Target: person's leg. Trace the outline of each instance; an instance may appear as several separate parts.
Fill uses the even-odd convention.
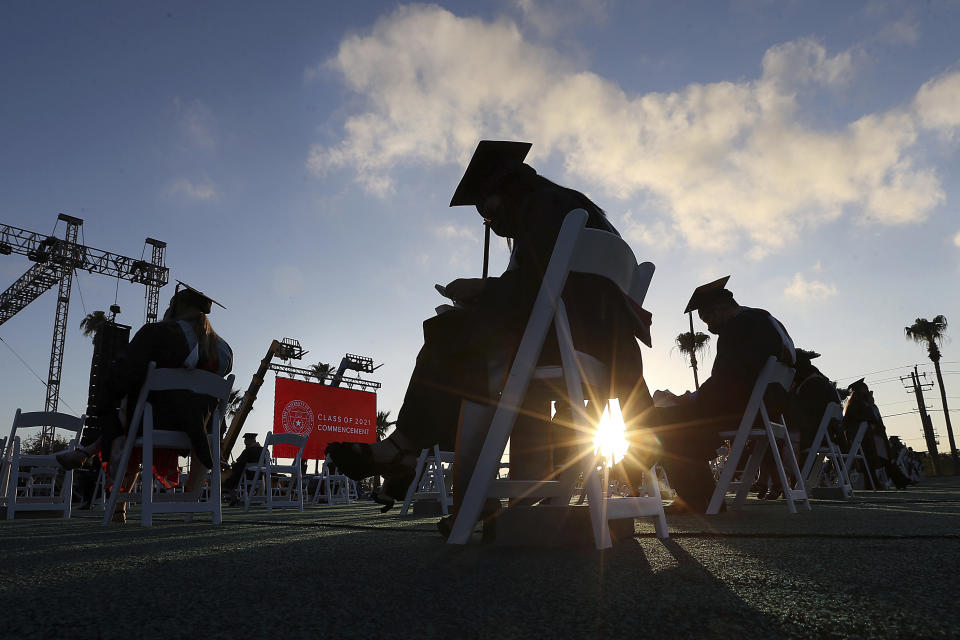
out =
[[[659,461],[666,471],[671,486],[677,493],[681,502],[691,511],[701,513],[705,512],[715,486],[715,482],[707,461],[714,457],[720,441],[718,432],[736,423],[737,415],[712,415],[703,407],[690,404],[676,407],[655,408],[652,412],[653,432],[663,450]]]
[[[486,395],[475,381],[485,376],[464,372],[483,367],[477,354],[485,340],[471,340],[473,321],[468,313],[451,312],[431,319],[424,323],[425,342],[419,354],[399,412],[395,431],[383,441],[369,444],[331,443],[326,450],[339,470],[357,480],[376,474],[385,475],[387,479],[381,493],[400,499],[410,481],[419,450],[437,444],[448,450],[452,448],[455,438],[461,398],[478,398]]]
[[[230,470],[230,475],[223,481],[222,490],[225,494],[236,491],[241,479],[245,463],[238,461],[232,464]]]
[[[199,496],[203,481],[206,479],[211,469],[205,466],[198,458],[195,451],[191,450],[191,463],[188,475],[185,489],[185,493],[189,495],[192,494]]]
[[[125,444],[126,436],[120,436],[113,439],[111,444],[112,449],[109,463],[107,469],[108,481],[108,485],[112,482],[112,491],[120,491],[124,493],[129,493],[133,488],[139,475],[139,469],[131,469],[129,464],[122,478],[114,480],[116,475]],[[126,518],[126,509],[127,503],[118,501],[115,508],[113,516],[113,520],[117,522],[125,522]]]

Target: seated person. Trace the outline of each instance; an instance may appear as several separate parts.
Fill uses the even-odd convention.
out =
[[[447,285],[444,294],[458,302],[458,307],[424,321],[424,344],[417,358],[393,434],[375,444],[330,443],[326,455],[343,473],[356,480],[376,474],[387,477],[377,500],[385,505],[402,498],[412,478],[418,450],[437,444],[445,450],[454,450],[461,399],[495,403],[511,359],[520,341],[566,214],[581,207],[589,213],[587,227],[617,233],[602,210],[581,193],[552,183],[524,162],[530,143],[481,141],[452,198],[451,206],[474,205],[492,232],[513,241],[509,267],[500,277],[455,280]],[[588,275],[571,274],[564,292],[571,329],[577,347],[606,363],[617,363],[612,386],[619,390],[625,415],[633,408],[627,398],[634,397],[637,411],[649,405],[649,395],[643,385],[641,353],[635,337],[641,320],[625,305],[622,294],[613,286]],[[556,340],[551,330],[541,359],[558,359]]]
[[[235,500],[236,496],[237,488],[243,476],[243,473],[248,464],[257,464],[260,458],[262,450],[262,446],[257,442],[257,434],[251,432],[244,434],[243,439],[245,447],[230,468],[231,472],[229,477],[222,483],[222,489],[224,492],[224,499],[231,500]],[[253,479],[253,473],[247,472],[248,479]]]
[[[822,374],[818,368],[812,364],[812,360],[821,357],[818,353],[797,348],[796,353],[795,376],[790,392],[786,423],[794,441],[798,464],[802,467],[805,453],[812,445],[825,410],[830,403],[840,404],[840,399],[835,384]],[[776,466],[770,456],[766,456],[762,462],[758,484],[758,497],[774,499],[782,494],[782,488],[778,487]],[[831,439],[836,443],[838,436],[841,432],[839,424],[828,426]]]
[[[725,285],[730,276],[699,287],[693,294],[685,312],[696,310],[710,332],[718,336],[716,355],[710,377],[702,383],[698,391],[671,398],[673,406],[655,406],[646,418],[645,425],[652,429],[661,447],[660,462],[667,473],[671,486],[679,495],[674,511],[705,512],[714,489],[714,480],[707,462],[716,455],[720,431],[735,429],[742,416],[759,373],[771,354],[792,367],[796,358],[792,341],[783,325],[765,310],[740,306]],[[631,433],[628,437],[634,440],[645,437],[645,428]]]
[[[108,465],[108,477],[113,478],[123,450],[129,422],[133,417],[137,397],[145,379],[149,362],[155,362],[158,368],[202,369],[225,377],[232,368],[233,353],[229,346],[213,329],[208,318],[213,300],[186,285],[179,285],[161,321],[143,325],[125,350],[121,352],[107,377],[109,406],[118,408],[103,417],[101,454]],[[191,463],[186,492],[197,492],[208,471],[214,467],[208,440],[211,417],[217,403],[215,399],[185,391],[152,391],[149,398],[153,408],[155,424],[179,429],[187,433],[191,442]],[[121,481],[124,489],[132,488],[137,472],[129,472]],[[119,503],[113,518],[119,522],[125,521],[125,503]],[[174,471],[176,467],[176,452],[171,456]]]
[[[878,408],[875,404],[872,392],[862,378],[848,386],[851,391],[843,417],[842,426],[849,442],[853,443],[861,423],[867,422],[867,429],[861,443],[863,453],[876,487],[884,488],[876,476],[876,471],[882,468],[886,471],[888,477],[899,490],[905,488],[910,482],[895,463],[895,459],[890,449],[885,427]]]

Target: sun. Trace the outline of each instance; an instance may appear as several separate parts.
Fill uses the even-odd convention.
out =
[[[608,466],[612,466],[622,460],[626,454],[629,444],[625,436],[625,426],[618,399],[610,399],[599,421],[594,439],[594,453],[600,455]]]

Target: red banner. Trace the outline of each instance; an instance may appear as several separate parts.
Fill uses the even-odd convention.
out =
[[[326,446],[331,442],[338,441],[371,443],[376,441],[376,393],[347,389],[277,377],[275,391],[274,433],[296,433],[308,436],[303,459],[323,459]],[[275,445],[273,454],[276,458],[295,458],[296,449],[290,445]]]

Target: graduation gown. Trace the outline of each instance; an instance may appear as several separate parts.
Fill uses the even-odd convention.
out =
[[[520,214],[511,233],[513,248],[509,267],[501,276],[485,279],[481,294],[468,307],[441,314],[424,322],[424,344],[398,417],[398,429],[423,447],[439,442],[452,448],[461,397],[485,402],[500,381],[492,370],[502,372],[514,355],[533,306],[565,216],[574,209],[583,208],[589,212],[587,227],[617,233],[605,216],[585,205],[577,194],[537,176],[535,188],[519,203]],[[586,274],[572,274],[563,293],[575,346],[613,367],[613,387],[626,394],[642,383],[642,358],[635,334],[637,326],[618,289],[607,281]],[[560,361],[554,330],[550,329],[540,362],[554,364]],[[645,409],[649,402],[649,393],[643,399]]]

